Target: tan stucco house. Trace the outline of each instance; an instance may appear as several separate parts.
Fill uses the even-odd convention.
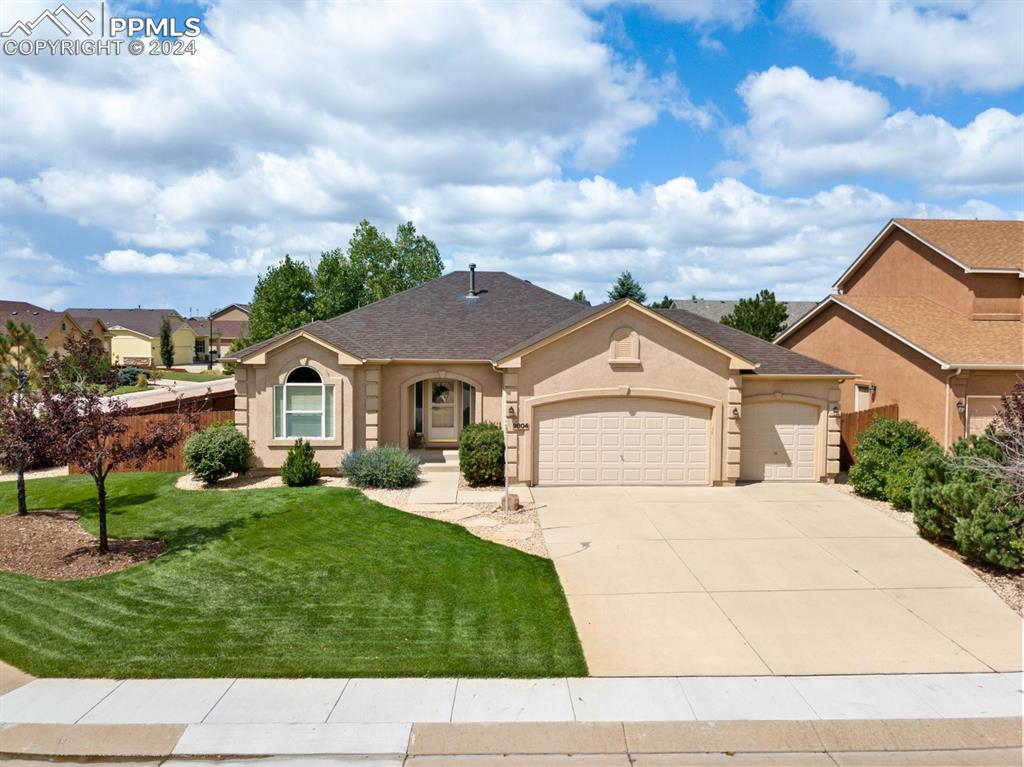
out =
[[[917,421],[945,446],[966,434],[982,432],[992,419],[1001,395],[1009,391],[1024,372],[1024,221],[895,219],[889,222],[834,284],[836,291],[783,333],[775,342],[790,349],[858,372],[841,385],[841,409],[855,411],[896,403],[900,418]]]
[[[197,335],[191,326],[173,309],[114,308],[78,308],[68,308],[67,313],[76,318],[99,320],[109,332],[109,348],[112,364],[135,365],[145,367],[158,366],[162,364],[160,353],[160,329],[164,316],[168,317],[171,326],[174,351],[173,365],[191,364],[195,358]]]
[[[70,336],[82,337],[91,334],[103,341],[106,341],[106,330],[102,323],[94,317],[87,320],[74,317],[67,311],[52,311],[26,302],[1,300],[0,305],[0,333],[8,319],[18,323],[25,323],[30,326],[35,336],[43,342],[47,354],[63,351],[65,340]]]
[[[224,357],[229,353],[231,345],[239,338],[247,338],[249,333],[249,318],[251,311],[250,303],[234,303],[212,313],[209,317],[190,317],[188,322],[197,335],[195,348],[196,358],[200,360],[205,359],[208,348],[212,348],[216,357]]]
[[[653,310],[628,300],[588,308],[503,272],[477,272],[471,267],[329,320],[309,324],[236,353],[236,425],[252,440],[259,467],[278,468],[297,436],[310,439],[324,468],[333,469],[348,451],[384,444],[455,447],[463,425],[484,420],[502,424],[506,435],[506,469],[511,480],[533,484],[729,484],[741,480],[826,480],[839,471],[839,385],[853,374],[682,310]]]

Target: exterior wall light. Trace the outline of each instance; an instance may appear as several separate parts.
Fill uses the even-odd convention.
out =
[[[836,418],[840,418],[840,409],[838,405],[834,405],[836,406],[833,406],[831,411],[833,416]]]
[[[514,419],[516,416],[516,410],[513,405],[509,405],[507,411],[507,417],[510,419]]]
[[[731,417],[734,419],[738,419],[740,415],[739,409],[737,407],[733,407],[731,411]]]
[[[961,416],[965,413],[966,409],[966,402],[962,399],[958,399],[956,403],[956,408],[958,412]]]

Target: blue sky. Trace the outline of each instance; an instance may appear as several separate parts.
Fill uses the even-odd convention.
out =
[[[581,288],[598,301],[619,270],[630,269],[654,296],[738,297],[771,287],[783,298],[816,300],[891,216],[1020,218],[1024,210],[1024,2],[866,2],[662,0],[620,2],[588,1],[580,3],[107,3],[107,15],[200,16],[203,28],[194,57],[3,55],[0,75],[0,295],[56,308],[69,305],[166,306],[197,313],[249,298],[256,276],[288,253],[314,264],[320,251],[344,245],[362,217],[390,230],[407,218],[438,243],[447,267],[507,270],[566,294]],[[0,7],[0,25],[31,18],[54,4],[9,2]],[[99,5],[69,2],[76,13]]]

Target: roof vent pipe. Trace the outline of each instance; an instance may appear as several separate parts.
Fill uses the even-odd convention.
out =
[[[471,263],[468,265],[469,271],[469,295],[474,297],[477,293],[476,288],[475,278],[475,274],[476,264]]]

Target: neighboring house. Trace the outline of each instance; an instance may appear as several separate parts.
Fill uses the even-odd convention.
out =
[[[250,304],[234,303],[215,312],[209,317],[190,317],[188,322],[197,335],[195,343],[195,359],[205,359],[211,336],[213,340],[212,347],[217,356],[222,357],[228,355],[231,345],[239,338],[247,338],[249,333]]]
[[[29,325],[36,337],[43,341],[47,354],[62,351],[66,337],[72,336],[83,336],[95,331],[99,333],[98,337],[103,338],[102,322],[96,329],[90,324],[80,325],[70,313],[50,311],[26,302],[0,300],[0,333],[8,319]]]
[[[723,316],[733,312],[738,302],[737,300],[725,300],[693,298],[673,301],[673,308],[686,310],[711,320],[720,321]],[[787,326],[791,326],[817,305],[816,301],[779,301],[785,303],[788,311]]]
[[[333,470],[347,452],[386,443],[406,447],[415,439],[430,447],[454,446],[464,425],[481,421],[500,423],[506,431],[506,472],[513,481],[535,484],[730,484],[739,479],[827,479],[839,471],[839,385],[852,374],[682,310],[653,310],[628,300],[588,308],[503,272],[474,272],[472,266],[327,321],[316,321],[236,353],[236,424],[253,443],[258,467],[278,468],[297,437],[311,439],[322,466]]]
[[[833,286],[838,290],[780,336],[776,342],[790,349],[858,371],[859,377],[843,383],[841,400],[843,410],[860,410],[893,403],[898,405],[900,418],[917,421],[947,446],[964,434],[981,432],[991,422],[1000,396],[1010,390],[1024,370],[1024,221],[895,219],[889,222]]]
[[[168,317],[171,324],[175,366],[194,362],[196,334],[190,325],[173,309],[163,309],[69,308],[68,313],[76,317],[90,317],[99,319],[105,326],[110,334],[110,348],[111,360],[114,364],[133,365],[148,367],[162,365],[160,350],[160,329],[164,316]]]

